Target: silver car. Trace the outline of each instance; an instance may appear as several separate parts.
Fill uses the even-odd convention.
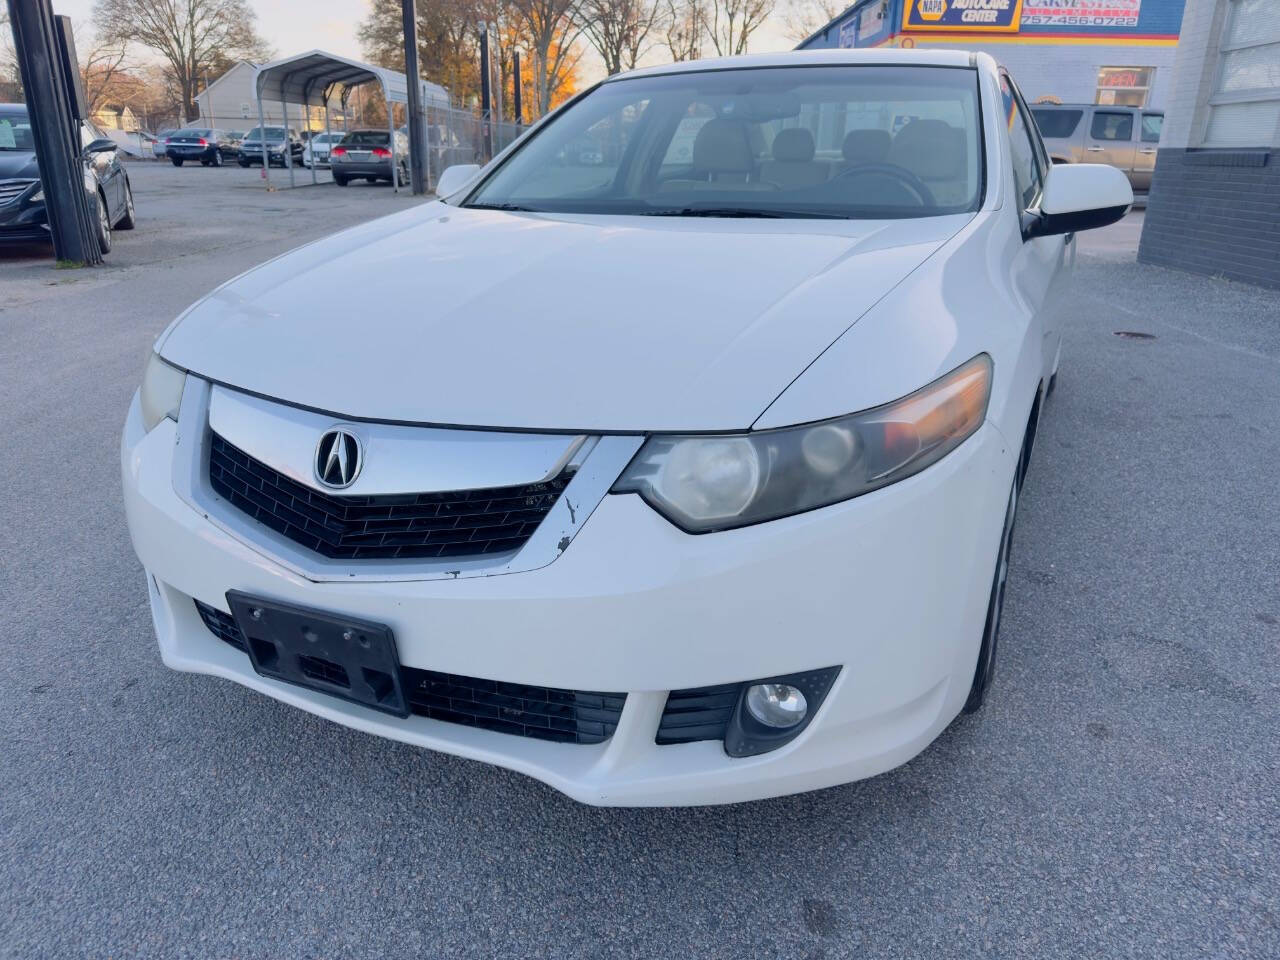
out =
[[[1136,107],[1095,104],[1033,104],[1031,109],[1051,157],[1054,163],[1105,163],[1121,169],[1128,177],[1137,200],[1143,203],[1150,188],[1164,115],[1162,111]]]

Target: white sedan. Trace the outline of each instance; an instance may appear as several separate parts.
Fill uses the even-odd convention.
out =
[[[340,143],[345,135],[342,131],[337,133],[315,133],[309,138],[304,146],[302,154],[302,163],[304,167],[321,166],[328,165],[332,147]]]
[[[162,657],[173,668],[215,675],[353,728],[522,771],[590,804],[714,804],[793,793],[874,775],[907,761],[989,693],[1019,490],[1058,362],[1065,281],[1075,258],[1074,232],[1117,221],[1133,202],[1125,176],[1108,166],[1052,166],[1014,81],[986,55],[952,51],[830,51],[689,62],[612,77],[572,100],[487,166],[446,170],[437,200],[311,243],[228,282],[182,314],[158,340],[124,425],[122,459],[128,526],[144,568]]]

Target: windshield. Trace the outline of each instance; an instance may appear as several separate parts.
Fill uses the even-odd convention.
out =
[[[536,132],[465,201],[467,206],[559,212],[670,215],[873,218],[934,216],[976,210],[980,201],[982,169],[976,70],[934,67],[823,66],[725,70],[662,75],[606,82]]]
[[[285,139],[285,132],[283,127],[269,127],[265,128],[268,140],[281,140]],[[264,128],[256,127],[250,130],[244,139],[261,139],[261,135],[260,131]]]
[[[34,152],[34,141],[30,123],[26,112],[14,112],[0,113],[0,151],[23,152]]]

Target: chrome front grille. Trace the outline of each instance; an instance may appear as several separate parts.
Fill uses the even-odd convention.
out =
[[[13,202],[37,181],[32,179],[6,179],[0,181],[0,206]]]
[[[306,486],[263,464],[215,432],[210,435],[209,479],[212,490],[232,505],[283,536],[324,557],[349,560],[422,559],[492,555],[517,550],[527,542],[573,477],[568,468],[549,481],[515,486],[428,493],[352,496],[332,495]]]

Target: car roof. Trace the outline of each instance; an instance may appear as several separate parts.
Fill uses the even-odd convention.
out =
[[[833,65],[873,65],[969,67],[974,65],[975,55],[968,50],[875,48],[861,49],[833,49],[835,48],[748,55],[687,61],[639,69],[611,77],[605,82],[616,82],[631,78],[713,70],[749,69],[766,67]]]
[[[28,110],[25,104],[0,103],[0,113],[9,114],[24,113]]]

